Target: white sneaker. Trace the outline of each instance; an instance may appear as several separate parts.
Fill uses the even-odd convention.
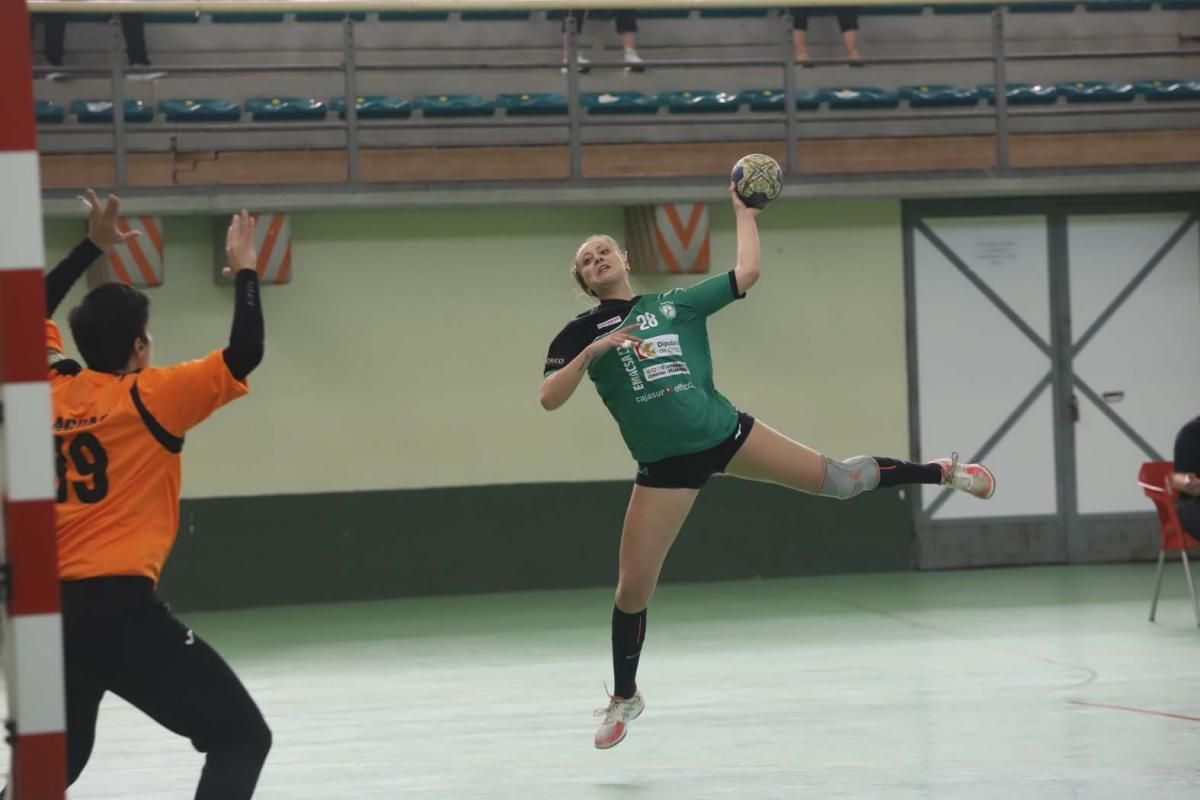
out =
[[[636,51],[635,49],[626,49],[624,52],[624,62],[626,65],[625,72],[644,72],[645,69],[643,60]]]
[[[942,469],[942,484],[968,493],[975,497],[982,499],[989,499],[995,494],[996,482],[993,474],[986,466],[979,464],[960,464],[958,453],[952,453],[951,458],[944,458],[934,459],[932,463],[938,464]]]
[[[610,695],[610,701],[607,707],[595,711],[593,716],[603,716],[603,721],[595,734],[594,743],[597,749],[609,749],[620,743],[627,736],[628,723],[640,716],[646,705],[639,691],[635,691],[633,698],[624,699]]]
[[[577,54],[576,63],[577,64],[579,73],[586,74],[590,71],[590,63],[588,59],[581,54]],[[560,70],[561,74],[567,74],[567,67],[564,63]]]
[[[146,72],[131,72],[126,74],[127,79],[133,81],[151,81],[158,80],[167,76],[167,72],[160,70],[154,70]]]

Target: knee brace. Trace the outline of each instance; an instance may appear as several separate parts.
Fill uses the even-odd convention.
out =
[[[871,456],[855,456],[844,461],[838,461],[824,456],[825,474],[821,487],[817,491],[817,495],[839,499],[850,499],[863,492],[875,489],[879,485],[880,475],[878,463]]]

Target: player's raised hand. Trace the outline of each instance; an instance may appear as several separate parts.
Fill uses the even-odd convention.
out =
[[[752,217],[756,216],[760,213],[762,209],[747,206],[738,194],[734,183],[731,181],[728,187],[735,214],[747,214]]]
[[[138,237],[139,231],[121,230],[120,211],[120,199],[114,195],[109,195],[106,201],[102,204],[95,192],[89,188],[84,196],[78,198],[88,207],[88,239],[102,251],[107,252],[117,245]]]
[[[619,328],[596,340],[589,346],[597,357],[614,348],[637,345],[643,340],[631,332],[638,328],[637,324]]]
[[[240,213],[233,216],[227,232],[225,250],[228,265],[222,270],[222,275],[229,276],[240,270],[255,270],[257,266],[257,257],[255,239],[256,219],[243,209]]]

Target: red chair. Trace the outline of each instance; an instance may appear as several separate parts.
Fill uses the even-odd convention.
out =
[[[1155,586],[1149,618],[1153,623],[1160,593],[1165,559],[1168,550],[1178,550],[1181,556],[1197,623],[1200,627],[1200,608],[1191,574],[1187,551],[1188,547],[1200,547],[1200,541],[1188,534],[1182,527],[1176,507],[1177,493],[1172,484],[1173,463],[1168,461],[1143,462],[1138,474],[1138,482],[1147,497],[1154,503],[1160,523],[1161,535]]]

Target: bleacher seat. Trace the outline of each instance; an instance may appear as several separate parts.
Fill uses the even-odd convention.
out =
[[[680,91],[661,93],[658,98],[660,104],[666,107],[669,113],[708,113],[712,112],[723,113],[737,112],[741,104],[740,95],[731,93],[711,90],[685,90]]]
[[[686,8],[678,9],[637,9],[637,15],[639,19],[685,19],[690,16],[691,10]]]
[[[66,14],[67,21],[73,23],[107,23],[110,19],[112,15],[108,13],[97,13],[75,12]]]
[[[327,108],[323,102],[309,97],[260,97],[248,99],[245,104],[245,108],[255,121],[282,121],[320,119],[326,118]]]
[[[416,107],[426,118],[460,117],[480,117],[493,116],[495,109],[495,103],[477,95],[461,94],[454,95],[428,95],[417,97],[415,103]]]
[[[1200,0],[1161,0],[1161,5],[1164,10],[1189,10],[1200,9]]]
[[[505,111],[508,116],[559,116],[568,114],[568,105],[567,98],[561,94],[551,93],[508,93],[497,96],[497,106]]]
[[[449,16],[448,12],[430,11],[381,11],[379,14],[379,21],[418,22],[439,22],[447,20]]]
[[[768,13],[768,9],[764,7],[760,8],[750,7],[732,8],[702,8],[699,15],[703,18],[752,18],[765,17]]]
[[[1010,12],[1019,13],[1071,13],[1074,9],[1076,3],[1070,2],[1048,2],[1046,3],[1013,3],[1008,6]]]
[[[413,110],[412,104],[407,100],[385,95],[358,96],[355,106],[358,118],[365,119],[389,119],[408,118],[412,116]],[[329,108],[338,114],[339,118],[344,119],[346,115],[346,104],[344,96],[337,96],[330,99]]]
[[[281,13],[261,12],[253,12],[249,13],[212,13],[212,22],[220,24],[263,23],[277,23],[283,21],[285,15]]]
[[[967,107],[976,105],[980,96],[979,91],[975,89],[961,88],[948,85],[916,85],[900,87],[899,92],[901,98],[908,100],[910,107],[914,108],[939,107]]]
[[[1152,0],[1091,0],[1085,4],[1085,9],[1090,12],[1142,11],[1148,11],[1152,9]]]
[[[311,23],[324,22],[343,22],[347,16],[346,12],[297,12],[295,16],[297,22]],[[366,20],[366,12],[350,12],[349,17],[356,22],[361,22]]]
[[[199,122],[236,121],[241,119],[241,109],[239,105],[226,100],[214,98],[191,98],[187,99],[168,99],[159,102],[158,109],[168,122]]]
[[[1006,95],[1007,103],[1011,105],[1045,105],[1054,104],[1058,97],[1058,89],[1052,85],[1011,82],[1006,85]],[[979,94],[991,104],[995,103],[995,84],[983,84],[978,86]]]
[[[1135,83],[1135,91],[1142,95],[1150,102],[1185,100],[1200,100],[1200,81],[1168,79],[1151,80]]]
[[[652,114],[656,113],[660,105],[657,97],[645,95],[639,92],[627,91],[617,92],[593,92],[583,93],[581,97],[582,104],[589,114],[597,115],[610,114]]]
[[[148,24],[187,24],[199,22],[200,16],[198,12],[153,12],[144,14],[144,22]]]
[[[997,6],[993,3],[961,3],[963,4],[937,5],[933,6],[935,15],[950,14],[989,14],[993,12]]]
[[[477,10],[475,11],[465,11],[461,12],[461,20],[471,22],[504,21],[521,21],[530,19],[530,12],[526,11],[512,10]]]
[[[741,93],[741,102],[747,105],[752,112],[781,112],[785,110],[785,92],[781,89],[763,89],[759,90],[746,90]],[[818,92],[800,89],[796,93],[796,108],[800,110],[814,110],[820,107],[823,98]]]
[[[65,118],[65,110],[61,105],[48,100],[37,99],[35,102],[35,114],[37,123],[52,124],[64,123]]]
[[[1069,103],[1104,102],[1127,102],[1133,100],[1136,95],[1133,85],[1129,83],[1109,81],[1075,81],[1058,83],[1057,87],[1061,95],[1065,96]]]
[[[113,104],[111,100],[90,100],[79,99],[71,101],[70,110],[80,123],[111,123],[113,119]],[[124,121],[134,123],[147,123],[152,121],[154,117],[154,108],[142,100],[126,99],[124,103]]]
[[[864,6],[859,9],[861,15],[872,16],[918,16],[924,13],[924,5],[887,5],[885,6]]]
[[[823,88],[820,93],[823,99],[828,101],[830,109],[859,109],[894,108],[898,106],[900,97],[897,92],[874,87],[835,87]]]

